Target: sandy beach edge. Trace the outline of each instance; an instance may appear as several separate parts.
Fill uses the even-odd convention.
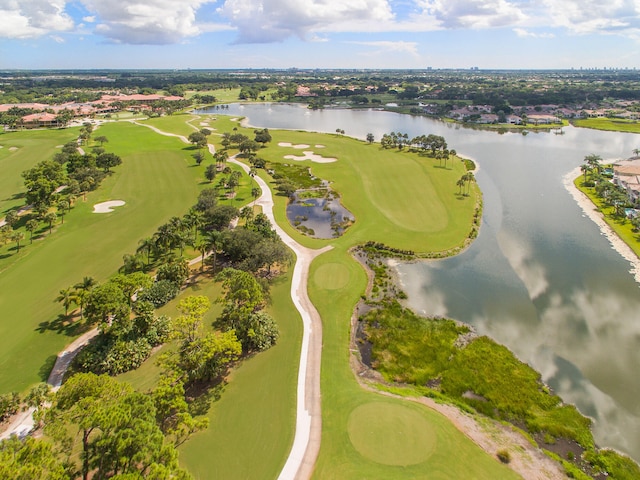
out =
[[[576,167],[563,177],[563,185],[583,211],[585,215],[593,221],[600,229],[601,233],[607,237],[613,249],[619,253],[625,260],[629,261],[631,267],[629,271],[633,276],[636,282],[640,284],[640,259],[635,253],[614,231],[605,221],[602,213],[597,210],[597,208],[591,200],[575,186],[574,180],[581,175],[581,171],[580,167]]]

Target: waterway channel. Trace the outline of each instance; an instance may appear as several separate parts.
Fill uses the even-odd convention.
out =
[[[540,371],[544,380],[567,402],[576,404],[581,411],[594,419],[594,434],[598,445],[619,449],[640,461],[640,288],[629,271],[630,265],[613,249],[594,223],[587,218],[563,186],[562,177],[581,163],[586,155],[593,153],[612,159],[627,158],[640,146],[640,135],[564,127],[562,136],[551,133],[500,133],[471,129],[431,119],[371,110],[309,110],[300,106],[275,104],[246,105],[232,104],[228,110],[211,112],[248,117],[251,126],[315,131],[333,133],[340,127],[348,135],[363,139],[371,132],[378,141],[385,132],[398,131],[413,136],[432,133],[445,136],[450,148],[478,162],[480,169],[476,177],[484,196],[484,214],[480,235],[468,250],[453,258],[399,265],[398,270],[413,309],[423,314],[448,316],[473,325],[480,334],[486,334],[507,346],[521,359]]]

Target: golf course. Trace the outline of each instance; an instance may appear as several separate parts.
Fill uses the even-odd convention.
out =
[[[396,149],[382,149],[379,144],[333,134],[271,130],[272,141],[256,153],[270,165],[304,165],[312,175],[327,182],[356,220],[342,236],[330,239],[314,239],[295,228],[286,218],[287,196],[274,195],[274,215],[278,224],[297,244],[310,249],[331,248],[312,261],[308,278],[308,293],[322,320],[322,362],[320,372],[322,420],[320,449],[312,476],[318,479],[403,478],[449,479],[454,478],[499,479],[520,478],[517,474],[474,443],[441,414],[421,404],[362,388],[351,368],[350,327],[355,308],[367,287],[367,273],[349,252],[354,247],[370,241],[426,255],[443,255],[463,249],[472,235],[474,218],[481,206],[481,194],[473,182],[467,194],[462,194],[456,183],[466,172],[464,163],[454,156],[445,165],[428,155]],[[0,392],[24,392],[47,377],[58,352],[83,332],[84,325],[68,321],[56,299],[58,292],[90,276],[101,282],[117,272],[125,255],[136,251],[139,240],[151,236],[158,226],[175,216],[182,216],[196,201],[200,190],[207,186],[204,168],[214,160],[209,154],[201,166],[194,162],[192,146],[156,130],[185,137],[201,127],[213,131],[208,140],[215,150],[221,148],[222,134],[236,131],[251,137],[253,130],[228,117],[182,114],[138,121],[104,122],[96,131],[108,138],[108,149],[124,160],[97,190],[77,198],[71,211],[51,229],[44,226],[35,232],[32,244],[27,235],[19,250],[12,241],[0,246],[0,339]],[[292,276],[290,270],[274,279],[267,309],[279,326],[280,336],[274,348],[246,357],[235,365],[207,414],[211,425],[180,446],[180,462],[196,479],[277,478],[287,460],[295,435],[298,370],[303,332],[300,316],[291,297]],[[50,157],[78,134],[72,129],[2,133],[1,138],[0,218],[24,204],[21,172]],[[204,320],[208,326],[223,308],[214,302],[223,292],[219,283],[205,278],[183,291],[158,312],[177,317],[177,302],[189,295],[207,295],[214,304]],[[152,355],[140,368],[118,377],[145,393],[155,386],[161,372],[156,364],[158,353],[171,348],[170,343]],[[329,163],[285,159],[286,155],[299,154],[284,144],[305,144],[319,156],[337,159]],[[251,204],[254,181],[245,174],[235,197],[227,200],[238,208]],[[125,202],[107,214],[93,214],[93,205],[108,201]],[[266,169],[257,169],[257,175],[275,189],[274,180]]]

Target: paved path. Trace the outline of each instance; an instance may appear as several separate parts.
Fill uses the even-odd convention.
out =
[[[262,190],[262,195],[256,202],[262,209],[285,244],[295,252],[296,258],[293,274],[291,290],[292,299],[303,320],[303,335],[298,376],[296,419],[296,427],[294,441],[286,463],[279,476],[279,480],[300,479],[307,479],[311,477],[320,447],[321,437],[321,413],[320,376],[322,341],[322,323],[319,314],[309,298],[307,291],[307,282],[310,265],[314,258],[332,248],[331,245],[317,251],[303,247],[288,235],[276,222],[273,213],[273,199],[271,191],[265,181],[256,175],[254,179]],[[232,157],[228,161],[239,165],[248,173],[249,167]]]

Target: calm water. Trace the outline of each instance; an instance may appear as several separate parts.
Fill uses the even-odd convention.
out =
[[[339,127],[349,135],[363,139],[370,131],[377,139],[391,131],[407,132],[410,136],[433,133],[445,136],[450,147],[478,162],[481,170],[475,175],[484,195],[484,214],[481,232],[475,243],[461,255],[450,259],[401,265],[399,271],[412,308],[427,314],[445,315],[474,325],[479,333],[489,335],[507,346],[542,373],[543,379],[568,402],[574,403],[595,421],[594,432],[598,445],[618,448],[640,461],[640,289],[629,273],[630,265],[615,252],[593,222],[586,218],[562,185],[562,176],[582,163],[585,154],[596,153],[605,158],[629,157],[640,144],[640,136],[565,127],[565,134],[533,133],[527,135],[479,131],[428,119],[370,110],[333,110],[311,111],[299,106],[273,105],[231,105],[225,114],[248,117],[251,124],[260,127],[313,130],[332,133]]]
[[[290,223],[295,226],[295,222],[300,222],[300,224],[309,229],[313,230],[313,233],[307,232],[311,236],[317,238],[329,239],[341,235],[345,229],[342,223],[354,220],[352,214],[341,205],[339,198],[329,197],[325,196],[320,198],[300,198],[296,194],[294,198],[288,205],[286,211],[286,215]]]

